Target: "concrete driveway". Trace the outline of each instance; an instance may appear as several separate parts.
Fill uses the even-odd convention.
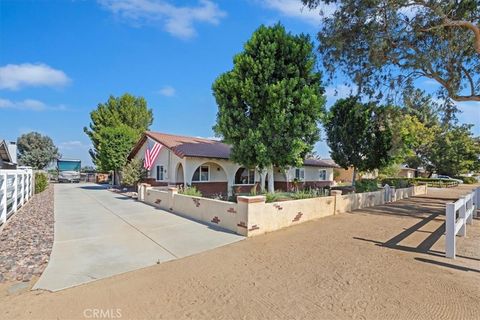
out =
[[[190,220],[130,199],[107,190],[102,186],[91,184],[55,184],[55,235],[53,249],[48,266],[33,288],[55,291],[103,278],[194,254],[241,240],[244,237],[214,227]]]

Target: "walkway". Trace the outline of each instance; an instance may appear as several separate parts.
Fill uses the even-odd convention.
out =
[[[53,250],[48,266],[39,281],[35,284],[34,289],[44,289],[55,291],[99,279],[183,257],[218,247],[243,239],[243,237],[211,227],[135,201],[107,190],[103,187],[93,184],[56,184],[55,189],[55,233]]]

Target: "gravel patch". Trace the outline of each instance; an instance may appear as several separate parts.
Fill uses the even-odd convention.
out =
[[[54,186],[50,185],[45,191],[34,196],[30,201],[8,220],[6,225],[0,232],[0,282],[11,281],[20,281],[27,282],[31,280],[33,276],[40,276],[46,267],[49,259],[53,244],[54,234]]]

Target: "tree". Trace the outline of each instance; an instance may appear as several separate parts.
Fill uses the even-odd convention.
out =
[[[101,129],[98,136],[99,138],[99,142],[96,157],[97,165],[101,171],[114,171],[114,184],[118,184],[120,180],[118,174],[120,169],[124,167],[127,161],[127,157],[136,141],[138,140],[138,134],[136,130],[126,125],[120,125],[113,127],[106,127]]]
[[[99,146],[102,142],[101,133],[103,129],[121,126],[126,126],[132,129],[131,133],[133,133],[137,140],[140,138],[141,134],[149,128],[153,121],[153,110],[148,108],[146,100],[142,97],[136,97],[129,94],[125,94],[120,97],[116,97],[110,96],[107,102],[98,104],[97,109],[90,113],[91,121],[88,128],[84,126],[84,131],[92,141],[93,147],[89,152],[95,165],[99,167],[104,167],[99,160],[100,154]],[[130,147],[133,147],[134,141]]]
[[[56,159],[60,157],[60,153],[50,137],[42,135],[36,131],[21,135],[17,140],[17,144],[20,164],[25,166],[29,166],[35,169],[41,170]]]
[[[308,35],[294,35],[287,33],[281,23],[271,27],[260,26],[244,46],[244,51],[234,57],[234,69],[219,76],[213,84],[213,92],[218,105],[217,122],[213,130],[232,146],[231,156],[234,161],[250,168],[256,167],[263,173],[265,169],[269,168],[269,192],[273,192],[273,166],[284,167],[302,165],[305,155],[313,149],[313,145],[319,138],[318,124],[324,112],[325,99],[323,95],[324,91],[321,82],[321,75],[316,69],[316,57],[313,51],[313,44]],[[265,184],[261,183],[263,189]]]
[[[413,85],[415,80],[421,77],[432,79],[441,86],[440,94],[456,101],[480,101],[480,31],[479,22],[480,10],[478,1],[471,0],[459,1],[400,0],[396,1],[362,0],[302,0],[311,10],[326,4],[334,5],[336,9],[332,16],[323,15],[321,29],[318,34],[319,45],[318,49],[322,56],[324,66],[331,78],[339,68],[347,73],[358,87],[358,91],[370,97],[380,98],[390,89],[409,87]]]
[[[463,125],[450,128],[445,127],[443,131],[435,136],[429,159],[434,170],[438,173],[454,176],[476,170],[480,169],[480,139],[472,137],[471,129],[472,125]]]
[[[127,186],[134,186],[140,181],[147,176],[147,172],[144,168],[142,159],[136,158],[134,158],[123,167],[122,174],[122,183]]]
[[[353,166],[354,172],[352,181],[352,185],[355,186],[356,175],[357,171],[369,171],[383,167],[389,164],[393,158],[390,153],[392,146],[392,133],[388,121],[386,121],[386,112],[372,103],[365,104],[360,102],[358,97],[350,97],[346,99],[339,99],[331,108],[329,114],[325,122],[325,128],[327,136],[327,143],[331,150],[332,159],[340,166],[346,169]]]

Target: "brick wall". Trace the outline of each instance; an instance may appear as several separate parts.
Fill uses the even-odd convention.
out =
[[[227,182],[203,182],[201,183],[192,183],[192,186],[195,186],[201,192],[203,196],[209,196],[221,194],[221,195],[226,196],[228,193],[228,186]]]

